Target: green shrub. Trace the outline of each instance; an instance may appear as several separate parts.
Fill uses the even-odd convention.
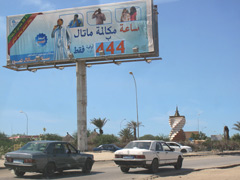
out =
[[[234,134],[231,138],[231,140],[240,142],[240,134],[238,133],[236,134]]]
[[[94,138],[93,141],[95,146],[98,146],[102,144],[111,144],[115,143],[113,144],[119,143],[119,141],[118,137],[117,137],[112,134],[113,135],[104,134],[103,135],[99,135]]]

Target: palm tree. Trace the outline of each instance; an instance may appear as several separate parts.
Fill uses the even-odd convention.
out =
[[[101,118],[96,119],[98,118],[95,118],[91,120],[91,123],[95,125],[99,130],[99,134],[102,135],[103,134],[103,130],[102,129],[104,125],[105,125],[108,120],[105,118],[101,119]]]
[[[126,128],[122,129],[119,133],[120,138],[121,136],[122,142],[128,142],[132,140],[133,140],[133,135],[132,131],[128,128]]]
[[[137,133],[136,134],[137,130],[137,126],[138,128],[141,124],[141,122],[138,123],[134,121],[130,121],[132,122],[128,122],[127,126],[128,128],[133,130],[134,134],[134,138],[136,141],[137,137],[136,135]]]
[[[240,131],[240,121],[236,121],[238,122],[234,124],[235,127],[231,128],[238,131]]]

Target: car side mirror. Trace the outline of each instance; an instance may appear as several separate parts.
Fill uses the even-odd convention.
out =
[[[171,151],[175,151],[175,148],[171,148]]]

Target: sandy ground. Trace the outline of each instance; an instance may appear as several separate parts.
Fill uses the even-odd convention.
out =
[[[183,180],[240,180],[240,166],[235,167],[223,169],[210,169],[198,171],[195,171],[185,175],[181,175],[169,177],[158,177],[154,176],[150,179],[158,180],[162,179],[167,180],[178,180],[176,179]]]

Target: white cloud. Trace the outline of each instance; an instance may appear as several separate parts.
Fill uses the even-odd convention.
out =
[[[0,16],[0,36],[1,38],[6,36],[6,18],[2,16]]]
[[[39,11],[44,11],[57,9],[56,8],[55,4],[52,3],[47,1],[48,0],[24,0],[21,2],[25,5],[35,6],[39,8]]]

